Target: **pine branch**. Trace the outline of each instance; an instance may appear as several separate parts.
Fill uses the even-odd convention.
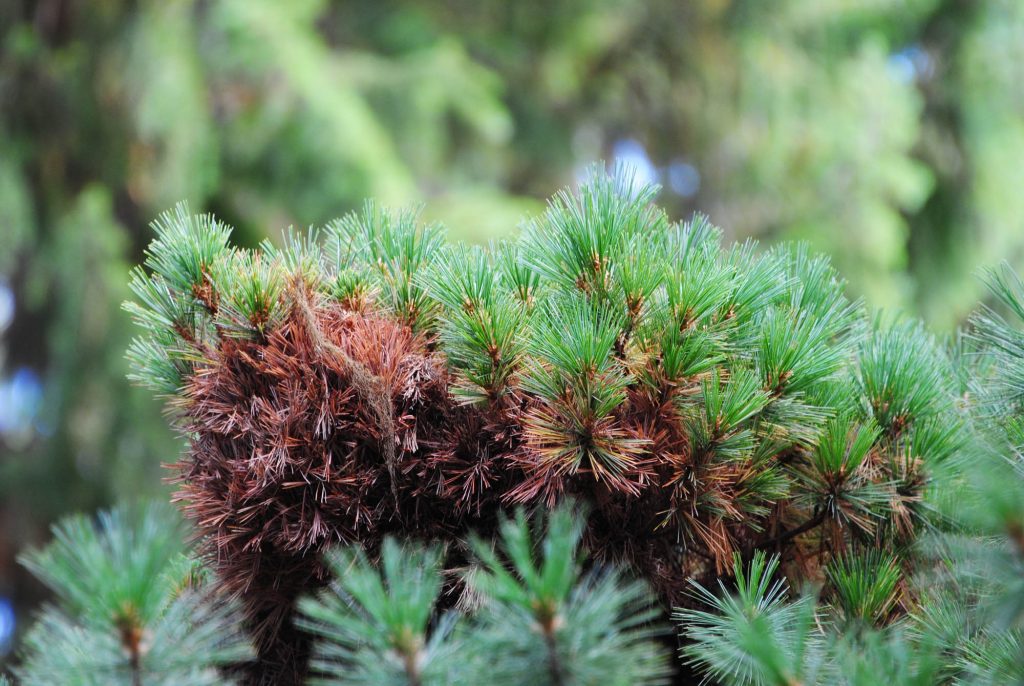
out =
[[[70,686],[100,683],[125,685],[185,683],[201,685],[228,684],[217,669],[246,662],[253,653],[240,631],[238,613],[233,606],[192,585],[194,565],[183,542],[185,534],[175,513],[166,506],[151,505],[135,509],[121,508],[99,514],[98,526],[81,516],[68,518],[54,528],[55,541],[42,550],[31,551],[22,557],[22,563],[57,594],[57,605],[45,608],[25,638],[23,661],[15,672],[22,684],[66,684]]]

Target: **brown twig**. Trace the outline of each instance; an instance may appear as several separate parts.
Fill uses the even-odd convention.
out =
[[[815,528],[823,523],[826,515],[824,509],[817,512],[814,516],[800,525],[792,529],[785,530],[776,535],[761,540],[745,548],[743,557],[746,558],[755,550],[783,544],[798,536]]]
[[[560,620],[557,614],[551,614],[550,617],[541,622],[541,626],[548,655],[548,670],[551,681],[549,682],[555,686],[561,686],[565,680],[564,669],[559,658],[558,651],[556,633]]]

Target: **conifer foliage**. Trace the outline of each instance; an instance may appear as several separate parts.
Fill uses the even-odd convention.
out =
[[[24,640],[25,659],[16,674],[20,684],[45,686],[60,684],[69,686],[214,685],[226,683],[218,669],[250,659],[253,653],[239,623],[240,617],[231,604],[209,595],[201,568],[184,543],[185,530],[177,513],[167,505],[150,505],[102,512],[95,523],[76,515],[54,527],[55,540],[45,548],[26,553],[21,561],[56,594],[57,603],[44,609]]]
[[[720,584],[715,593],[695,586],[700,606],[675,613],[687,642],[686,659],[706,675],[725,685],[876,684],[881,676],[893,684],[1024,684],[1024,508],[1024,402],[1024,282],[1006,265],[985,275],[997,305],[977,311],[957,348],[961,400],[968,423],[951,428],[932,427],[916,440],[948,463],[953,456],[969,469],[940,469],[935,492],[925,501],[903,501],[913,516],[929,513],[934,526],[916,547],[902,550],[901,557],[919,562],[914,578],[901,580],[895,551],[876,549],[834,559],[826,569],[827,590],[795,596],[776,574],[780,559],[757,554],[746,568],[739,558],[734,564],[735,585]],[[889,394],[888,424],[900,422],[892,407],[920,407],[928,402],[927,387]],[[887,355],[897,368],[909,369],[915,362],[890,344],[879,343],[874,358]],[[902,448],[897,476],[904,480],[915,473]],[[893,613],[901,604],[910,610],[903,617]],[[913,340],[913,330],[902,329],[902,334]]]
[[[498,546],[478,537],[472,545],[475,561],[462,575],[474,601],[468,612],[451,611],[438,615],[438,602],[443,586],[443,549],[438,546],[401,545],[389,537],[382,546],[379,573],[359,548],[344,548],[327,554],[335,578],[330,588],[300,603],[300,624],[317,637],[312,668],[323,676],[313,682],[331,685],[365,684],[430,685],[491,683],[497,686],[637,685],[665,683],[670,673],[667,651],[655,638],[659,611],[644,583],[626,580],[617,570],[598,568],[584,573],[579,545],[583,521],[565,505],[551,512],[542,538],[534,532],[522,510],[501,524]]]
[[[656,189],[638,186],[628,174],[595,171],[577,193],[561,192],[516,241],[481,249],[447,244],[439,226],[420,226],[413,214],[387,212],[371,205],[316,232],[289,233],[283,246],[247,251],[230,246],[227,226],[181,207],[156,221],[157,237],[131,283],[137,299],[127,306],[145,331],[129,350],[136,380],[167,396],[172,414],[190,440],[190,450],[177,466],[179,498],[224,589],[244,602],[260,657],[256,673],[282,683],[302,676],[309,640],[292,623],[296,598],[325,585],[332,565],[321,556],[333,544],[360,544],[374,557],[389,534],[426,540],[495,534],[501,511],[514,506],[551,507],[570,496],[590,506],[582,535],[597,561],[621,563],[649,582],[665,603],[688,603],[688,578],[711,579],[760,549],[777,552],[787,576],[831,583],[839,595],[857,574],[842,558],[875,552],[891,591],[848,610],[878,620],[901,612],[903,551],[934,518],[924,495],[956,447],[960,418],[949,355],[914,323],[869,321],[825,259],[796,246],[760,252],[752,242],[728,247],[704,217],[673,224],[652,202]],[[458,565],[464,553],[450,549],[440,567]]]

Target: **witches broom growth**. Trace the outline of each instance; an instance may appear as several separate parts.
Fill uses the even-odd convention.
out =
[[[483,249],[448,244],[437,226],[420,226],[413,214],[385,212],[373,206],[308,234],[289,234],[283,246],[250,251],[230,246],[227,226],[181,207],[155,222],[157,237],[132,282],[137,301],[127,305],[144,331],[129,350],[136,380],[161,393],[191,446],[175,470],[179,500],[222,589],[242,601],[260,657],[253,672],[270,684],[299,680],[304,672],[310,643],[294,622],[296,599],[326,585],[329,570],[321,553],[335,544],[360,544],[374,554],[388,535],[445,541],[495,533],[502,512],[516,506],[549,508],[569,496],[589,506],[583,537],[595,559],[620,563],[647,580],[666,605],[687,603],[688,578],[706,581],[731,573],[734,558],[775,551],[790,578],[827,580],[830,562],[880,548],[898,580],[905,562],[899,556],[930,517],[923,497],[935,472],[954,450],[959,418],[946,353],[913,324],[870,321],[825,260],[798,246],[759,251],[752,242],[723,248],[720,232],[701,217],[675,224],[651,203],[657,189],[637,187],[627,176],[596,173],[577,193],[561,192],[517,240]],[[465,550],[450,545],[446,566],[464,563]],[[895,601],[873,610],[900,613]]]

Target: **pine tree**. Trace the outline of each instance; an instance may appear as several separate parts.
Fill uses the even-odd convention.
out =
[[[720,232],[701,217],[675,224],[651,203],[656,189],[638,187],[628,174],[595,172],[576,194],[561,192],[516,242],[483,249],[448,245],[437,226],[419,226],[414,215],[367,207],[317,232],[290,234],[283,246],[250,251],[230,247],[228,227],[181,207],[156,221],[157,238],[132,283],[138,300],[128,306],[145,332],[130,349],[136,380],[167,396],[171,412],[190,440],[190,451],[176,467],[182,504],[225,593],[242,598],[260,658],[252,670],[254,682],[300,681],[310,641],[292,622],[296,598],[324,586],[331,573],[321,554],[336,544],[359,544],[374,558],[388,535],[430,541],[495,535],[502,512],[513,505],[550,508],[570,495],[590,507],[583,537],[597,562],[621,564],[648,581],[665,605],[687,605],[690,577],[706,583],[730,572],[733,559],[773,550],[789,579],[821,581],[838,595],[878,572],[901,590],[913,540],[941,519],[925,497],[962,442],[963,408],[956,401],[955,367],[949,353],[915,322],[869,319],[860,304],[848,300],[829,261],[798,246],[759,251],[752,242],[723,248]],[[909,606],[895,590],[847,610],[877,620],[905,613]],[[450,547],[441,567],[461,565],[463,553]],[[871,561],[871,569],[841,565],[849,555]]]
[[[130,351],[136,379],[168,397],[171,415],[190,439],[190,451],[176,466],[180,500],[201,544],[197,558],[183,543],[185,532],[166,509],[120,510],[59,525],[52,546],[25,555],[25,562],[58,596],[29,632],[17,676],[25,683],[304,683],[474,683],[519,684],[664,683],[672,674],[658,630],[665,608],[675,606],[686,666],[721,684],[875,684],[880,673],[897,684],[1024,683],[1024,545],[1024,282],[1006,267],[986,275],[999,305],[979,311],[966,334],[943,345],[913,321],[873,316],[848,300],[827,261],[800,248],[721,247],[718,231],[701,217],[673,225],[626,176],[597,174],[576,195],[561,193],[518,242],[474,249],[445,243],[440,229],[371,206],[318,232],[288,233],[283,247],[231,248],[227,227],[181,208],[157,221],[158,237],[132,283],[139,301],[128,306],[145,330]],[[255,650],[238,630],[237,598]]]

